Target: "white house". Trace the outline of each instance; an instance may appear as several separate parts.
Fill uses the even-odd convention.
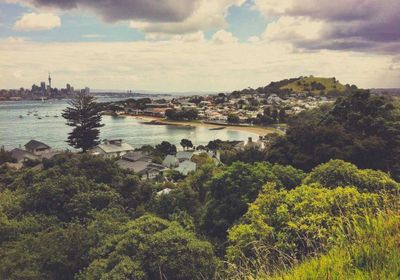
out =
[[[172,155],[167,155],[164,160],[163,159],[162,165],[169,168],[173,168],[179,166],[179,160],[176,156]]]
[[[176,157],[179,161],[180,162],[186,161],[187,160],[191,160],[192,157],[194,153],[193,151],[179,151],[178,153],[177,151]]]
[[[104,140],[103,143],[90,150],[90,153],[94,155],[99,155],[108,158],[120,157],[124,155],[129,152],[133,152],[134,148],[130,145],[126,143],[125,143],[120,139],[116,140]]]
[[[175,170],[186,176],[191,172],[196,171],[197,167],[196,163],[193,162],[189,160],[188,160],[181,162],[179,166],[174,169]]]

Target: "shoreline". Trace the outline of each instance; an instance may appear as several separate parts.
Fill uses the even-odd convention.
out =
[[[237,126],[229,124],[230,125],[219,125],[206,123],[199,121],[195,122],[191,121],[171,121],[158,117],[144,116],[140,116],[124,115],[124,117],[134,118],[139,120],[143,120],[143,123],[151,125],[151,122],[155,122],[154,125],[171,125],[176,126],[195,127],[216,128],[225,127],[226,130],[246,132],[254,134],[258,136],[263,136],[274,133],[281,133],[280,131],[274,128],[270,127],[248,126]]]

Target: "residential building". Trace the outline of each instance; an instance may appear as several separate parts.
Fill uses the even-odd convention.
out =
[[[178,162],[188,161],[186,160],[191,160],[192,157],[194,153],[193,151],[179,151],[178,153],[177,151],[176,158],[180,161]]]
[[[197,164],[189,160],[184,160],[186,161],[181,162],[178,167],[174,168],[174,170],[179,172],[185,176],[186,176],[191,172],[192,172],[196,171],[197,167]]]
[[[104,140],[103,143],[90,150],[89,152],[94,155],[98,155],[102,156],[106,158],[111,158],[120,157],[128,153],[129,152],[133,152],[134,148],[130,145],[128,143],[124,143],[122,139],[118,139],[116,140]]]
[[[11,156],[18,162],[16,163],[21,163],[27,160],[38,160],[39,158],[39,156],[37,156],[25,150],[18,148],[14,148],[16,149],[11,150]]]
[[[39,141],[35,140],[30,140],[29,142],[24,145],[26,151],[27,151],[34,155],[38,156],[51,152],[51,147]]]
[[[179,160],[176,156],[172,155],[167,155],[164,160],[163,159],[162,165],[169,168],[174,168],[179,166]]]
[[[130,152],[121,157],[116,163],[119,167],[133,171],[139,176],[143,179],[153,179],[161,175],[167,168],[162,165],[158,164],[152,162],[152,158],[149,156],[141,152]]]

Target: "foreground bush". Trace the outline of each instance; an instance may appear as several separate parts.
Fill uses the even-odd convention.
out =
[[[367,212],[372,213],[381,207],[381,198],[378,194],[361,193],[352,187],[340,187],[333,189],[324,188],[317,185],[307,186],[302,186],[290,191],[277,189],[273,184],[267,184],[254,203],[250,204],[248,212],[244,216],[241,223],[231,228],[228,237],[230,244],[227,250],[227,260],[240,266],[250,258],[254,258],[262,254],[270,266],[285,265],[323,251],[329,248],[329,242],[334,233],[335,229],[347,221],[362,216]]]
[[[352,223],[349,233],[341,232],[337,246],[326,254],[320,257],[311,259],[293,269],[287,273],[270,277],[265,273],[261,273],[257,278],[262,279],[280,280],[307,279],[336,279],[340,280],[357,279],[369,280],[370,279],[400,279],[400,216],[397,214],[383,214],[375,219],[366,218]]]
[[[199,279],[212,279],[215,271],[215,266],[216,262],[213,253],[212,247],[210,243],[197,239],[193,233],[186,231],[175,222],[171,222],[149,215],[145,215],[133,221],[129,222],[122,228],[120,233],[108,237],[104,243],[98,248],[94,250],[93,260],[80,276],[79,279]]]

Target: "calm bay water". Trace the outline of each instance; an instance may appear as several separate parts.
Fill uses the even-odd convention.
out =
[[[65,141],[72,128],[65,125],[65,120],[61,116],[61,112],[67,105],[66,101],[62,100],[52,100],[45,103],[38,101],[0,102],[0,146],[4,146],[7,149],[15,148],[28,142],[29,140],[34,139],[44,142],[54,148],[59,149],[71,149]],[[190,139],[194,145],[203,145],[214,139],[229,140],[245,140],[249,137],[257,138],[255,134],[246,132],[234,131],[226,129],[222,130],[212,131],[205,127],[190,128],[186,127],[152,125],[141,124],[142,120],[130,117],[122,118],[117,118],[109,116],[104,116],[102,122],[106,125],[101,130],[101,139],[122,139],[136,148],[146,144],[155,145],[163,141],[168,141],[174,144],[179,145],[180,140],[184,138]],[[38,117],[26,114],[30,111],[35,111],[43,119],[38,119]]]

